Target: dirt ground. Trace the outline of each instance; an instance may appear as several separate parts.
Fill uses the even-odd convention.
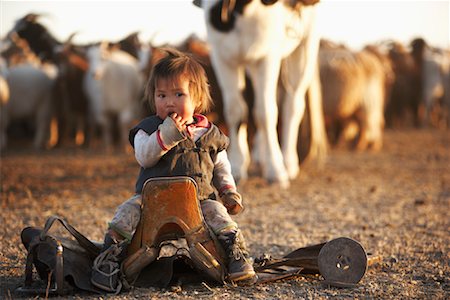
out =
[[[333,149],[324,167],[320,170],[313,163],[303,164],[301,173],[288,190],[280,190],[255,176],[240,185],[247,210],[236,218],[246,237],[252,255],[257,257],[264,253],[279,256],[301,247],[326,241],[343,235],[360,241],[366,250],[380,256],[381,261],[369,267],[362,281],[355,288],[337,288],[321,284],[321,276],[303,276],[278,282],[246,287],[199,285],[184,285],[166,289],[134,289],[116,296],[78,293],[65,298],[116,299],[151,298],[170,299],[303,299],[349,298],[404,299],[450,299],[450,255],[449,250],[450,234],[450,132],[428,129],[388,130],[385,135],[385,146],[380,153],[358,153],[343,149]],[[108,220],[112,217],[115,207],[132,194],[137,167],[132,154],[104,154],[99,151],[66,148],[39,153],[12,149],[1,155],[0,266],[0,298],[13,299],[28,297],[15,291],[23,282],[25,251],[20,241],[20,232],[26,225],[42,226],[48,216],[55,214],[64,217],[80,231],[93,240],[101,240]]]

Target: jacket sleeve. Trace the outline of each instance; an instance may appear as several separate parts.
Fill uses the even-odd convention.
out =
[[[134,145],[135,157],[139,165],[144,168],[148,168],[154,166],[160,159],[168,150],[163,150],[158,142],[157,137],[158,132],[156,131],[150,135],[145,132],[146,131],[139,129],[135,135],[134,140]]]
[[[215,157],[214,162],[214,170],[213,183],[220,195],[229,192],[236,192],[236,184],[231,172],[231,165],[227,155],[226,149],[218,153]]]

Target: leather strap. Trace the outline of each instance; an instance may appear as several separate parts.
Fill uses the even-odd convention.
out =
[[[50,216],[47,220],[43,230],[40,235],[41,240],[43,240],[54,223],[55,221],[59,221],[75,238],[80,245],[87,251],[92,258],[97,257],[100,253],[101,250],[96,246],[92,242],[79,232],[72,226],[63,219],[57,216]]]
[[[63,255],[63,247],[60,241],[56,241],[57,245],[56,254],[56,261],[54,274],[55,274],[56,287],[56,291],[59,295],[63,295],[64,291],[64,267],[63,262],[64,264]]]
[[[36,247],[38,239],[33,239],[30,243],[27,256],[25,270],[25,286],[31,286],[31,285],[33,281],[32,277],[33,271],[33,263],[35,250],[33,249]]]
[[[236,4],[236,0],[223,0],[222,6],[221,9],[221,21],[224,23],[228,23],[231,15],[232,14]]]

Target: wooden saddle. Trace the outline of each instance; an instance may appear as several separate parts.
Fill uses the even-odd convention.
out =
[[[142,194],[141,218],[128,249],[128,255],[122,266],[122,270],[125,276],[130,283],[137,279],[141,270],[159,259],[161,247],[167,241],[185,239],[187,244],[187,255],[196,269],[215,281],[223,283],[226,272],[223,251],[216,238],[207,225],[204,220],[197,194],[197,185],[192,178],[183,176],[167,177],[151,178],[145,182]]]

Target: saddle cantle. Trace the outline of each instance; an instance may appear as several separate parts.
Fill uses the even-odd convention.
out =
[[[188,248],[188,254],[193,263],[194,267],[210,278],[223,284],[225,276],[224,257],[221,252],[223,252],[209,228],[205,223],[197,196],[197,185],[192,178],[184,176],[168,177],[151,178],[145,182],[142,194],[141,218],[128,250],[128,256],[122,266],[125,276],[129,282],[136,278],[141,270],[157,259],[163,242],[183,238],[187,241]]]

